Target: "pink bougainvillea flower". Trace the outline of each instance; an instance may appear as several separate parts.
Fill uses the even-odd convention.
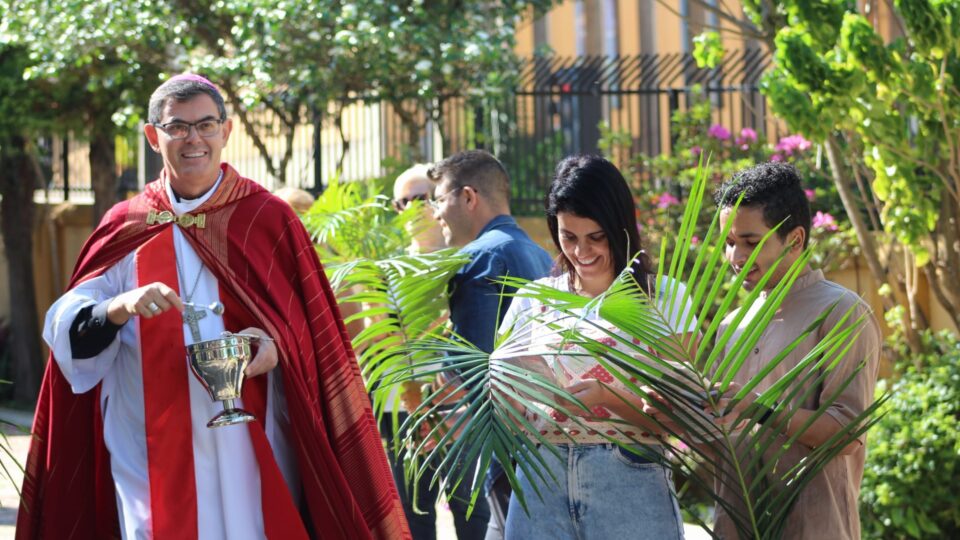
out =
[[[791,155],[795,152],[801,152],[809,149],[812,145],[811,141],[806,140],[803,136],[798,134],[781,138],[775,148],[776,152],[781,152],[787,155]]]
[[[771,154],[770,161],[776,162],[780,162],[784,161],[784,156],[778,153],[776,153],[772,155]]]
[[[707,135],[720,141],[724,141],[729,139],[731,135],[730,131],[725,127],[719,124],[713,124],[708,130]]]
[[[804,191],[807,199],[811,202],[815,200],[816,196],[816,194],[815,190],[811,189],[805,189]]]
[[[700,242],[700,240],[698,236],[693,236],[691,239],[691,245],[698,245]]]
[[[702,148],[699,146],[694,145],[696,146],[694,146],[690,148],[690,152],[694,158],[695,158],[699,157],[702,152]]]
[[[751,144],[755,143],[757,140],[757,135],[756,131],[750,128],[742,128],[740,134],[736,139],[735,144],[743,151],[749,150]]]
[[[817,211],[813,218],[812,223],[813,227],[833,232],[838,230],[838,226],[836,220],[831,214],[820,211]]]
[[[668,192],[663,192],[665,193],[660,194],[657,200],[656,207],[662,209],[667,208],[681,203],[675,196]]]

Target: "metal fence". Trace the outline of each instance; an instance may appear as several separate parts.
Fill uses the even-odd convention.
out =
[[[271,159],[277,164],[289,145],[293,150],[284,174],[285,184],[319,192],[335,176],[351,181],[382,175],[414,161],[434,161],[459,150],[479,147],[491,151],[503,161],[511,175],[514,211],[519,214],[539,214],[543,196],[557,162],[570,153],[597,152],[603,123],[614,132],[627,134],[631,143],[613,158],[622,163],[640,153],[653,156],[673,150],[671,123],[675,111],[686,110],[704,95],[711,101],[713,120],[734,132],[748,126],[774,140],[779,134],[779,124],[769,113],[757,82],[770,63],[769,54],[757,48],[728,52],[722,64],[712,69],[700,69],[690,54],[671,54],[606,57],[537,57],[521,61],[516,87],[499,100],[486,100],[481,107],[462,97],[426,102],[413,99],[394,104],[357,97],[304,115],[288,144],[282,123],[268,111],[255,111],[250,118]],[[262,182],[270,189],[280,186],[279,180],[268,173],[264,158],[250,137],[235,120],[233,134],[223,156],[247,176]],[[70,190],[89,190],[89,182],[68,170],[69,159],[58,157],[70,183],[59,182],[68,198]],[[152,171],[141,171],[141,177],[152,178]]]
[[[641,55],[637,56],[533,59],[525,64],[517,90],[501,111],[490,112],[491,124],[499,123],[499,136],[491,149],[504,161],[514,180],[513,204],[519,214],[541,212],[543,197],[557,162],[568,154],[597,152],[601,136],[601,123],[614,132],[628,134],[630,144],[618,150],[613,159],[622,164],[641,153],[650,156],[671,152],[674,144],[671,124],[674,112],[690,108],[703,94],[711,101],[712,121],[724,125],[734,133],[744,126],[776,138],[779,124],[767,114],[766,102],[759,92],[758,80],[770,62],[769,55],[756,48],[728,54],[723,64],[713,69],[699,69],[690,54]]]

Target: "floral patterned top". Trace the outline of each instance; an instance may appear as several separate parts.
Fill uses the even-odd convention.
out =
[[[501,326],[501,333],[512,329],[512,334],[506,346],[494,353],[493,358],[504,357],[519,358],[519,362],[537,362],[542,355],[543,363],[538,370],[564,387],[583,380],[596,379],[617,391],[628,393],[627,386],[578,345],[564,340],[559,332],[576,327],[581,333],[606,345],[614,347],[643,361],[644,356],[608,333],[619,333],[618,329],[602,319],[596,311],[584,313],[580,310],[573,316],[564,314],[530,298],[517,296],[513,300]],[[571,419],[561,412],[543,405],[533,424],[544,438],[554,444],[607,444],[611,439],[626,443],[659,444],[658,440],[640,429],[625,423],[619,416],[602,406],[592,408],[595,418]],[[689,316],[693,308],[688,298],[684,304],[685,288],[683,284],[664,277],[658,290],[676,292],[670,299],[662,295],[658,300],[658,309],[669,318],[669,327],[678,333],[697,332],[698,326],[695,316]],[[536,282],[569,293],[569,281],[566,275],[544,278]],[[635,344],[641,344],[636,338],[629,338]],[[556,354],[561,349],[571,354]]]

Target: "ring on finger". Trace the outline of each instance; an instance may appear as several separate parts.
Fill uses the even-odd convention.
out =
[[[152,312],[156,312],[160,310],[160,306],[155,302],[150,302],[147,307]]]

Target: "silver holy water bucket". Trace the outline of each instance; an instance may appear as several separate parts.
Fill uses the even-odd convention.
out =
[[[187,355],[191,369],[206,389],[213,400],[223,402],[224,410],[208,422],[207,427],[212,428],[238,424],[254,421],[255,417],[248,412],[235,407],[234,400],[240,398],[244,375],[244,370],[252,357],[249,337],[225,332],[220,338],[202,341],[187,346]]]

